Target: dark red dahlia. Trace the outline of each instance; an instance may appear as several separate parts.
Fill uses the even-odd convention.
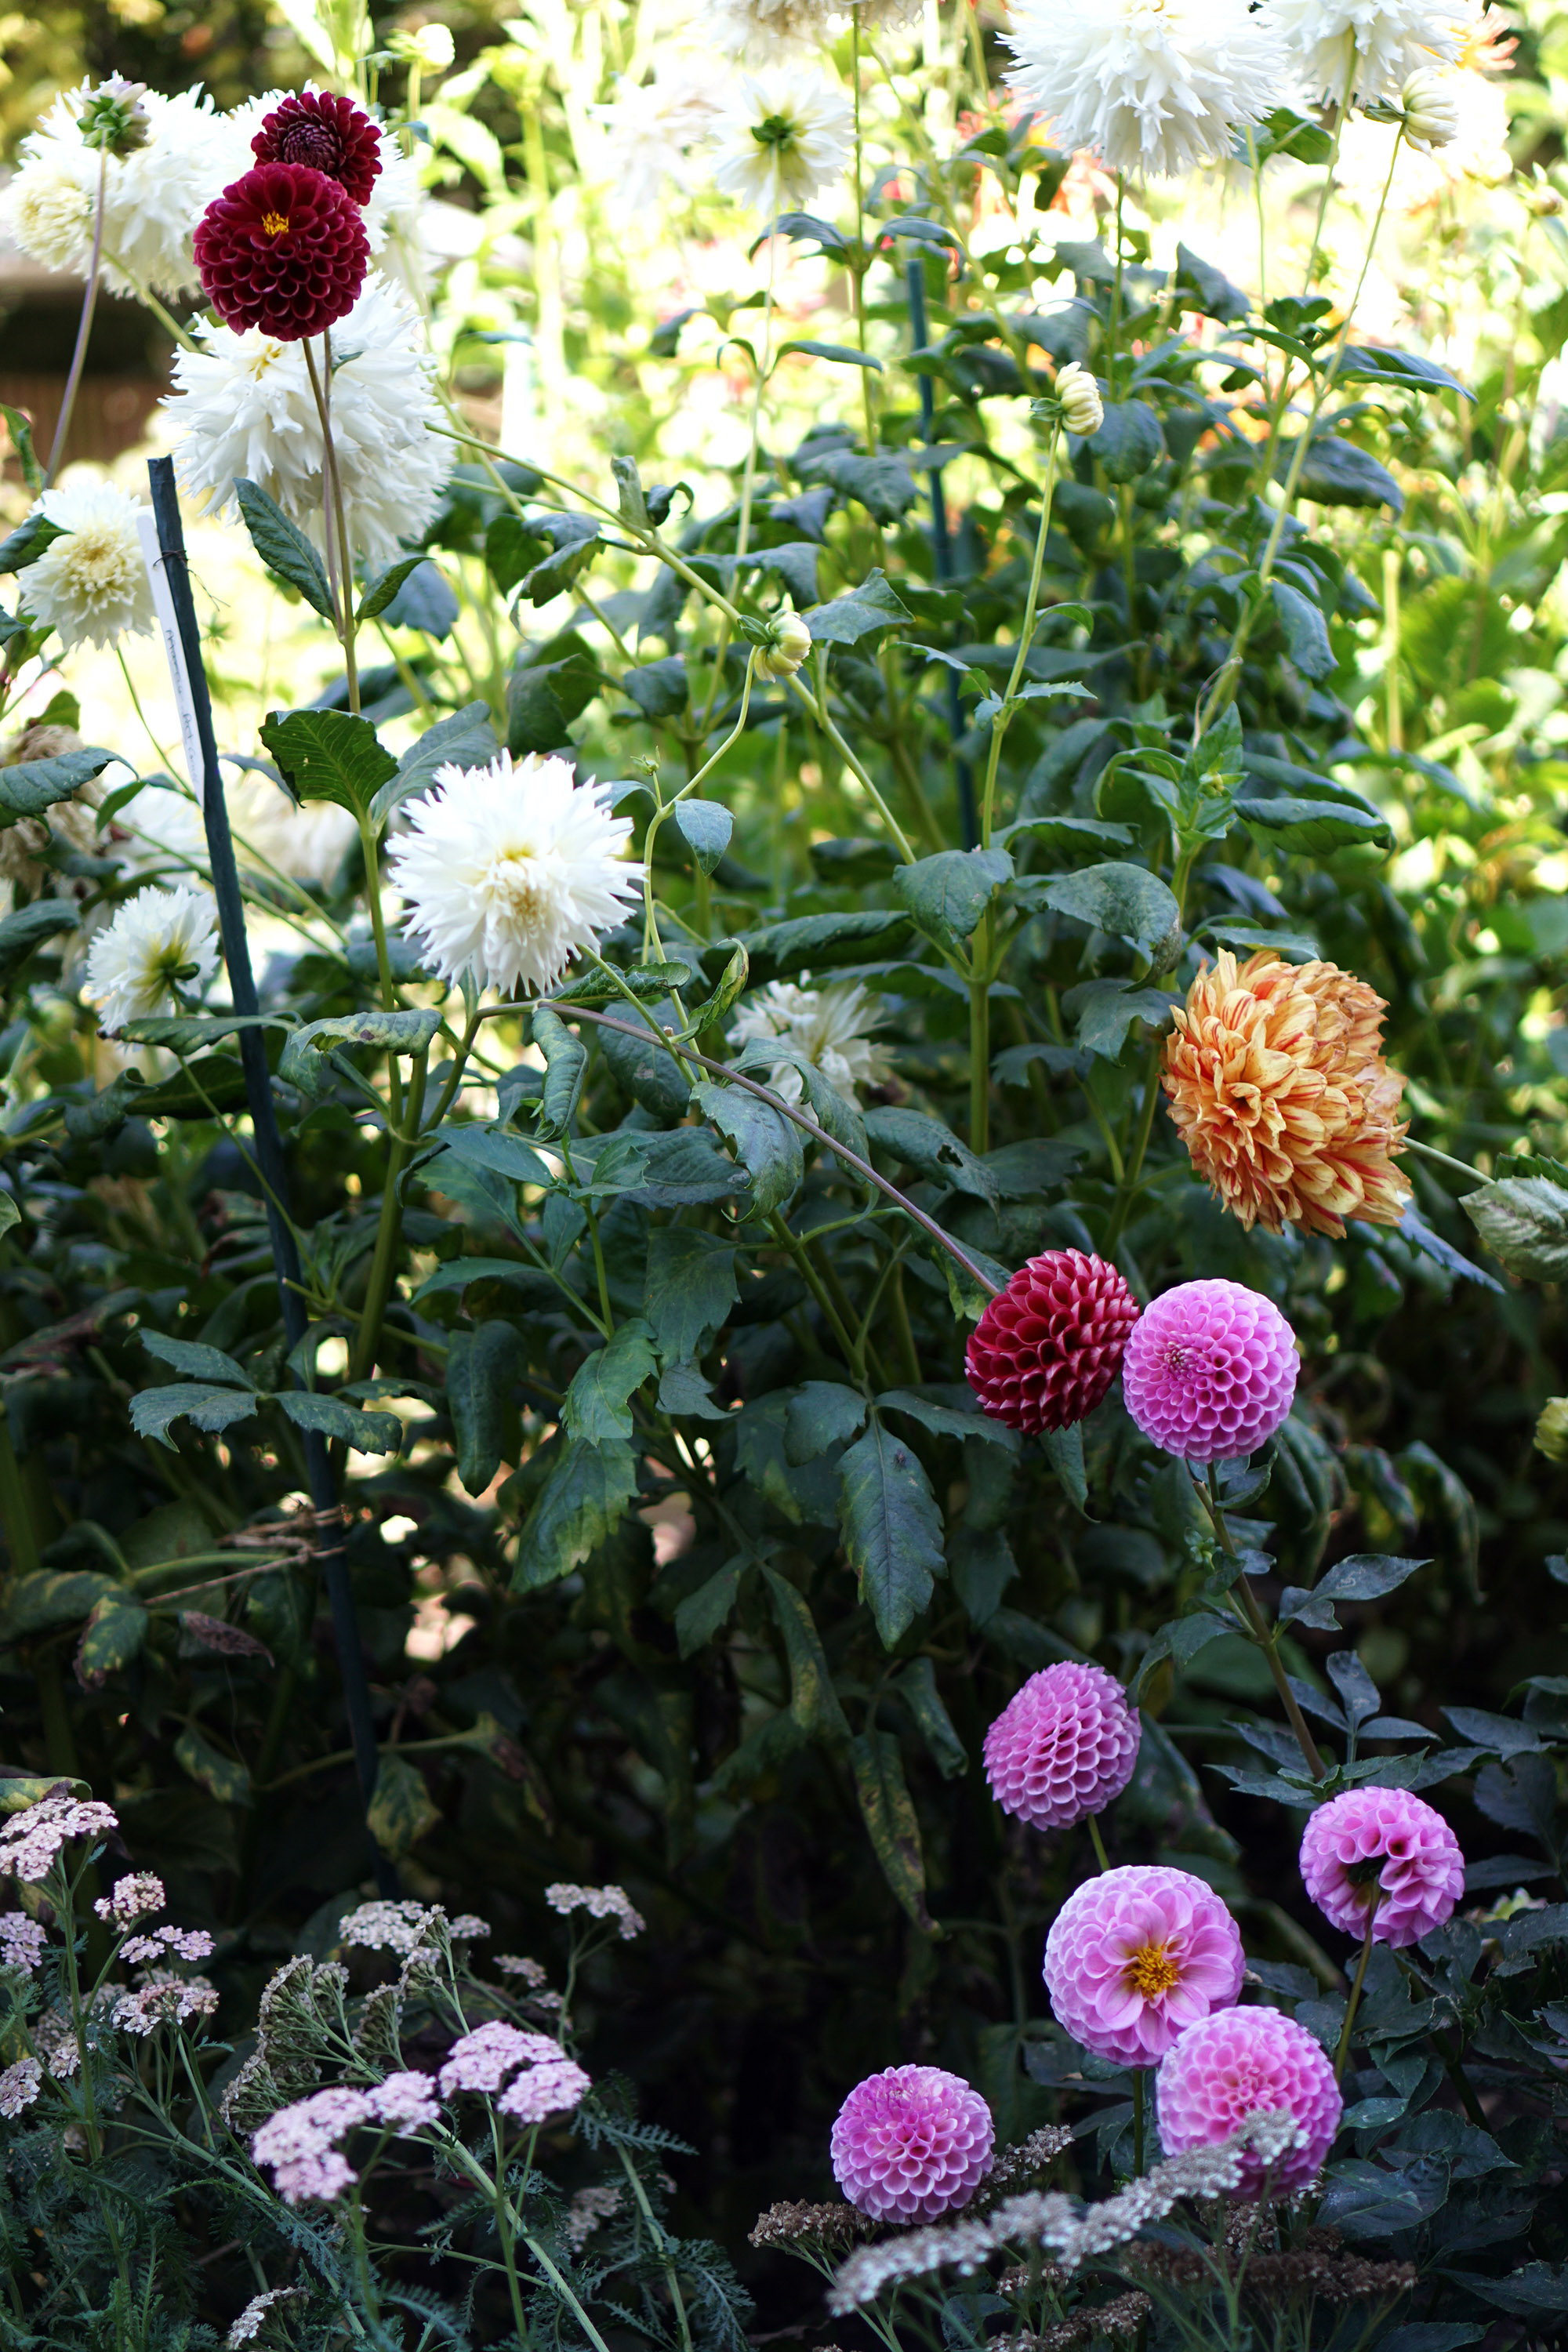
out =
[[[222,319],[237,331],[253,326],[280,341],[295,341],[322,332],[353,308],[370,263],[368,243],[359,210],[339,182],[310,167],[276,163],[260,164],[230,185],[207,207],[194,234],[195,255],[205,293]]]
[[[1062,1428],[1083,1419],[1105,1396],[1120,1366],[1127,1338],[1141,1311],[1123,1277],[1112,1265],[1076,1250],[1047,1253],[1027,1262],[986,1308],[967,1346],[966,1374],[985,1414],[1031,1434]]]
[[[314,169],[339,183],[359,206],[367,203],[381,170],[379,127],[349,97],[310,90],[288,96],[263,121],[251,147],[259,163],[279,162]]]

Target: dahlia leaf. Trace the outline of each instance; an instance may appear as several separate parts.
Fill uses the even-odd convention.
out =
[[[900,867],[893,879],[893,893],[921,930],[941,947],[955,951],[973,933],[1000,889],[1013,877],[1013,859],[1005,850],[943,851]]]
[[[1384,848],[1393,846],[1394,836],[1385,818],[1376,812],[1336,801],[1306,800],[1284,795],[1271,799],[1242,798],[1236,803],[1237,813],[1250,828],[1265,836],[1268,847],[1297,853],[1327,854],[1342,847],[1369,842]]]
[[[1094,438],[1093,455],[1110,482],[1120,485],[1130,483],[1151,470],[1165,455],[1163,430],[1156,412],[1142,400],[1106,404],[1102,425]]]
[[[1010,1454],[1018,1451],[1018,1432],[978,1411],[971,1391],[959,1384],[953,1384],[929,1396],[911,1390],[897,1390],[884,1392],[876,1399],[879,1412],[893,1412],[906,1414],[933,1435],[951,1437],[963,1442],[973,1439],[995,1444]],[[943,1396],[967,1399],[967,1404],[942,1401]]]
[[[851,1739],[849,1751],[862,1817],[883,1874],[899,1903],[921,1932],[932,1937],[938,1932],[927,1908],[925,1870],[918,1820],[904,1774],[898,1739],[891,1732],[870,1732]]]
[[[646,1381],[657,1375],[658,1366],[648,1325],[636,1317],[620,1324],[604,1347],[591,1354],[574,1375],[561,1410],[561,1422],[570,1439],[581,1444],[610,1444],[629,1440],[634,1431],[630,1400]],[[705,1235],[681,1234],[681,1238],[707,1239]]]
[[[737,1297],[734,1244],[698,1228],[671,1225],[649,1233],[643,1307],[661,1359],[679,1363],[693,1360],[704,1353],[726,1321]]]
[[[28,761],[0,768],[0,822],[9,823],[19,817],[38,815],[53,804],[67,798],[121,756],[100,747],[89,747],[40,761]]]
[[[8,404],[0,404],[0,416],[4,417],[26,486],[34,498],[39,498],[46,486],[45,476],[35,451],[31,421],[25,412]]]
[[[1505,1177],[1463,1195],[1459,1203],[1491,1252],[1515,1277],[1552,1284],[1568,1276],[1568,1190],[1546,1179]]]
[[[933,1660],[923,1655],[910,1662],[894,1679],[891,1686],[907,1705],[943,1779],[951,1780],[965,1775],[970,1768],[970,1756],[937,1689]]]
[[[47,940],[74,928],[79,918],[79,909],[74,898],[62,899],[47,897],[0,919],[0,988],[7,987],[35,949]]]
[[[1315,681],[1332,675],[1338,666],[1329,636],[1326,622],[1321,609],[1298,589],[1276,576],[1269,583],[1271,596],[1291,661],[1303,677]]]
[[[677,1605],[674,1619],[679,1656],[685,1660],[705,1646],[728,1621],[738,1601],[742,1580],[752,1565],[748,1559],[739,1559],[727,1564]]]
[[[1079,1511],[1087,1513],[1088,1490],[1087,1473],[1084,1459],[1081,1424],[1074,1423],[1061,1429],[1042,1433],[1042,1442],[1060,1487]]]
[[[1040,895],[1045,904],[1060,913],[1130,942],[1157,968],[1168,970],[1182,940],[1181,911],[1173,896],[1158,876],[1132,864],[1115,862],[1098,865],[1050,879]]]
[[[675,804],[675,822],[705,877],[712,875],[727,849],[733,831],[733,817],[721,803],[699,799],[684,799]]]
[[[730,1418],[726,1410],[714,1402],[711,1384],[695,1363],[666,1364],[661,1373],[657,1400],[658,1410],[673,1417],[690,1417],[724,1422]]]
[[[510,1323],[497,1319],[483,1323],[471,1332],[457,1331],[450,1335],[445,1391],[457,1443],[458,1475],[470,1496],[479,1496],[489,1486],[502,1459],[518,1355],[517,1336]]]
[[[234,491],[254,548],[268,570],[296,589],[317,613],[330,621],[335,618],[331,591],[321,561],[310,541],[260,486],[242,477],[235,478]]]
[[[874,1418],[870,1427],[839,1463],[840,1527],[846,1552],[885,1646],[890,1649],[931,1601],[935,1578],[945,1571],[942,1513],[920,1459]]]
[[[139,1436],[153,1439],[172,1451],[178,1451],[166,1433],[174,1421],[184,1414],[196,1428],[214,1433],[255,1414],[259,1402],[257,1392],[192,1382],[142,1390],[130,1400],[132,1426]]]
[[[804,1179],[805,1166],[802,1129],[767,1104],[741,1087],[700,1080],[692,1088],[693,1100],[722,1135],[751,1178],[753,1211],[761,1217],[782,1206],[792,1197]]]
[[[326,1396],[309,1390],[280,1390],[273,1400],[296,1426],[343,1442],[363,1454],[395,1454],[402,1448],[404,1425],[395,1414],[357,1409],[335,1396]]]
[[[945,1187],[980,1198],[994,1208],[999,1196],[995,1179],[987,1166],[974,1156],[942,1121],[902,1106],[877,1106],[866,1113],[866,1132],[871,1143],[895,1159]]]
[[[99,1570],[54,1571],[42,1570],[25,1576],[10,1588],[4,1612],[0,1615],[0,1639],[9,1643],[27,1634],[82,1620],[102,1598],[124,1591],[115,1580]]]
[[[1297,481],[1297,493],[1302,499],[1321,505],[1363,508],[1389,507],[1396,517],[1404,512],[1405,497],[1393,475],[1368,453],[1328,429],[1317,429],[1303,457]],[[1295,462],[1296,444],[1288,441],[1279,452],[1275,467],[1276,478],[1283,482]]]
[[[757,986],[808,970],[814,976],[847,962],[857,961],[865,954],[886,952],[907,938],[911,927],[911,915],[900,909],[858,909],[799,917],[764,927],[746,939],[752,982]]]
[[[764,1562],[763,1571],[774,1617],[784,1643],[791,1685],[790,1715],[806,1735],[837,1748],[848,1738],[849,1726],[834,1687],[830,1669],[808,1601],[788,1577]]]
[[[255,1391],[257,1386],[244,1368],[227,1354],[210,1346],[171,1338],[145,1328],[139,1334],[147,1351],[187,1378],[234,1384]]]
[[[537,1117],[541,1134],[547,1137],[563,1135],[570,1123],[581,1095],[587,1061],[586,1047],[566,1027],[558,1015],[542,1004],[534,1006],[531,1016],[532,1040],[545,1058],[546,1068]]]
[[[397,773],[397,760],[381,743],[370,720],[343,710],[302,709],[284,713],[274,709],[262,723],[258,733],[296,796],[302,801],[327,801],[348,811],[357,821],[368,818],[380,788]]]
[[[570,1440],[559,1454],[523,1524],[511,1579],[513,1591],[536,1591],[555,1582],[576,1570],[618,1526],[637,1492],[636,1452],[628,1444],[618,1441],[594,1444]]]
[[[421,552],[402,559],[386,567],[363,592],[355,614],[356,623],[363,623],[384,614],[412,573],[429,560]]]
[[[120,1672],[142,1652],[151,1622],[147,1609],[132,1596],[119,1591],[98,1601],[85,1626],[76,1651],[74,1669],[78,1682],[87,1690],[101,1689],[111,1673]]]
[[[857,1435],[864,1424],[868,1406],[861,1391],[845,1383],[826,1381],[807,1381],[791,1393],[787,1404],[784,1438],[785,1460],[794,1467],[807,1464],[838,1444],[846,1444]]]
[[[249,1773],[244,1764],[220,1751],[200,1732],[192,1726],[184,1730],[174,1745],[174,1758],[188,1777],[221,1804],[247,1804],[252,1792]]]
[[[440,1822],[442,1813],[430,1796],[425,1779],[415,1763],[394,1754],[382,1758],[377,1769],[374,1792],[366,1811],[366,1825],[381,1852],[396,1860],[409,1853],[416,1843]]]
[[[805,616],[814,644],[854,646],[866,636],[915,617],[890,587],[880,570],[873,570],[859,586],[848,593],[813,609]],[[849,477],[856,467],[867,468],[894,462],[881,459],[856,459],[831,478],[837,487],[851,488]],[[915,489],[901,464],[896,469],[909,488],[910,497],[903,504],[912,503]],[[873,483],[862,479],[865,504],[873,493]],[[903,509],[900,505],[878,520],[895,520]]]

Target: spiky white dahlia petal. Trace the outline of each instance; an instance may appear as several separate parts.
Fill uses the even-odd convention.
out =
[[[138,501],[110,483],[81,483],[47,489],[35,509],[62,533],[19,575],[23,606],[38,624],[56,628],[66,649],[83,643],[111,648],[125,633],[145,633],[153,627],[152,595],[136,523]]]
[[[870,1036],[881,1014],[860,983],[841,983],[819,989],[774,981],[757,992],[737,1012],[733,1025],[734,1041],[742,1046],[754,1038],[779,1039],[795,1048],[841,1094],[851,1099],[857,1088],[881,1085],[890,1074],[885,1049]],[[799,1101],[805,1089],[802,1073],[793,1063],[780,1061],[770,1073],[770,1084],[786,1101]]]
[[[1110,0],[1110,5],[1086,9],[1075,0],[1019,0],[1007,39],[1018,62],[1007,79],[1021,97],[1048,118],[1053,142],[1066,151],[1093,150],[1115,171],[1152,177],[1179,177],[1209,160],[1228,155],[1237,131],[1262,121],[1282,95],[1286,62],[1274,5],[1252,14],[1246,0]]]
[[[793,71],[771,70],[743,76],[718,123],[713,177],[716,186],[740,200],[772,214],[807,201],[842,173],[852,148],[853,114],[840,89],[824,79]]]
[[[146,888],[119,909],[110,924],[93,942],[87,967],[86,992],[100,1007],[103,1030],[113,1034],[130,1022],[174,1009],[177,989],[184,994],[201,995],[215,976],[219,956],[215,902],[207,892],[183,884],[171,890]]]
[[[1268,12],[1286,43],[1294,66],[1310,96],[1359,103],[1396,99],[1408,77],[1420,68],[1450,64],[1459,58],[1470,20],[1460,0],[1270,0]]]

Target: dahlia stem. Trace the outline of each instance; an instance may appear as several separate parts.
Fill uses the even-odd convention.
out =
[[[345,511],[330,419],[331,354],[329,331],[322,334],[324,381],[318,373],[309,337],[302,340],[302,347],[323,436],[323,513],[329,576],[335,600],[342,598],[338,631],[344,659],[350,711],[357,715],[361,706],[355,641],[353,568],[346,528]],[[334,543],[338,551],[334,567]]]
[[[1151,1136],[1160,1094],[1158,1076],[1162,1045],[1157,1038],[1152,1046],[1144,1084],[1143,1098],[1139,1122],[1112,1206],[1102,1249],[1108,1258],[1111,1256],[1130,1214]]]
[[[1359,1962],[1351,1990],[1345,2016],[1335,2056],[1334,2072],[1336,2083],[1342,2080],[1350,2052],[1353,2025],[1373,1946],[1374,1925],[1382,1889],[1373,1889]]]
[[[1326,1779],[1327,1769],[1303,1717],[1278,1651],[1278,1632],[1268,1625],[1244,1570],[1232,1586],[1254,1638],[1263,1653],[1291,1728],[1313,1779]],[[1229,1559],[1239,1563],[1239,1555],[1231,1538],[1218,1496],[1215,1465],[1209,1464],[1206,1485],[1194,1476],[1194,1486],[1205,1509],[1222,1549]]]
[[[103,251],[108,152],[107,141],[100,148],[100,165],[94,211],[93,237],[87,284],[84,292],[78,333],[45,476],[45,488],[51,486],[63,461],[69,425],[85,364],[97,299]]]
[[[1142,2177],[1145,2168],[1145,2113],[1147,2068],[1136,2068],[1133,2074],[1133,2167],[1135,2176]]]
[[[1103,1873],[1109,1871],[1111,1867],[1096,1817],[1091,1814],[1087,1817],[1087,1826],[1097,1858],[1100,1870]]]

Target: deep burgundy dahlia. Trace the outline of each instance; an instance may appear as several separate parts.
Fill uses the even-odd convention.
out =
[[[320,172],[341,184],[357,205],[366,205],[382,169],[379,127],[348,97],[322,91],[310,90],[288,96],[267,116],[250,145],[258,162],[296,164]]]
[[[966,1375],[985,1413],[1029,1433],[1058,1430],[1084,1418],[1104,1397],[1116,1373],[1140,1307],[1115,1266],[1075,1250],[1047,1253],[1026,1262],[986,1308],[968,1344]]]
[[[294,341],[322,332],[354,307],[369,265],[369,248],[359,209],[341,184],[318,170],[299,164],[271,163],[259,165],[224,190],[205,213],[195,232],[195,256],[205,292],[220,317],[236,331],[253,327],[279,341]]]

